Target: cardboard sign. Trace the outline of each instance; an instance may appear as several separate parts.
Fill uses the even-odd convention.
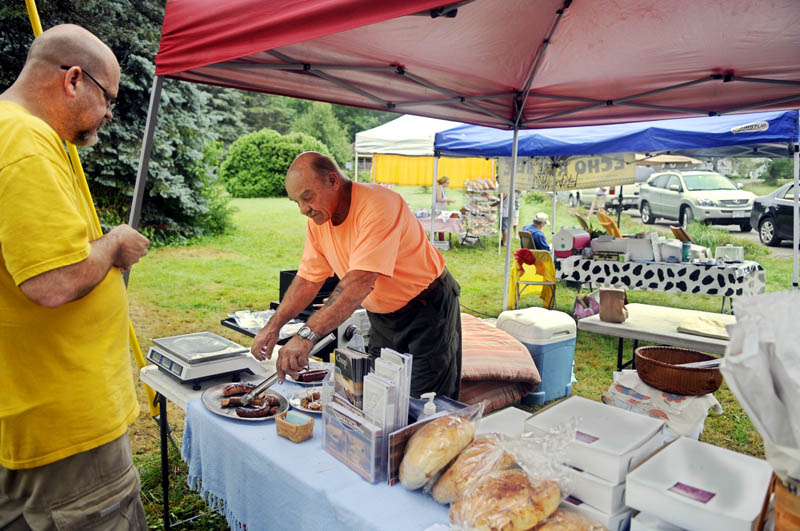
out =
[[[515,182],[515,190],[529,190],[552,191],[554,177],[557,191],[635,183],[634,153],[618,153],[594,156],[550,157],[519,157],[517,161],[517,172]],[[501,157],[498,161],[498,176],[500,192],[508,192],[511,173],[511,157]]]

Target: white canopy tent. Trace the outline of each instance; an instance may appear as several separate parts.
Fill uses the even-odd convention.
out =
[[[464,124],[451,121],[412,115],[404,115],[391,121],[374,128],[360,132],[355,135],[355,151],[354,168],[358,167],[359,154],[391,154],[409,156],[434,157],[434,142],[435,134]],[[439,156],[433,159],[434,164],[431,181],[432,195],[430,233],[430,239],[434,242],[434,227],[436,212],[436,190],[439,160]]]

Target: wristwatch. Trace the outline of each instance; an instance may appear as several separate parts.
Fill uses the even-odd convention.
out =
[[[302,339],[306,339],[312,342],[312,344],[316,344],[319,339],[317,335],[307,326],[302,326],[298,331],[296,335]]]

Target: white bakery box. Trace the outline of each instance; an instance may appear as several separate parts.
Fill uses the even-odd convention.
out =
[[[572,416],[578,420],[576,437],[569,445],[566,452],[567,464],[604,480],[613,485],[624,482],[626,474],[641,461],[663,445],[664,420],[640,415],[578,396],[572,396],[530,417],[525,424],[526,431],[547,431],[568,421]]]
[[[607,514],[582,501],[570,496],[561,501],[561,506],[575,510],[583,514],[594,521],[604,526],[610,531],[628,531],[633,510],[626,507],[614,514]]]
[[[608,515],[616,514],[625,508],[625,481],[615,484],[587,472],[571,467],[570,495],[590,505]]]
[[[766,461],[701,442],[682,437],[667,446],[630,473],[627,478],[626,501],[628,506],[662,519],[671,524],[692,531],[751,531],[761,510],[773,469]]]
[[[685,531],[681,528],[671,524],[662,519],[650,514],[642,512],[638,512],[630,521],[630,531]]]

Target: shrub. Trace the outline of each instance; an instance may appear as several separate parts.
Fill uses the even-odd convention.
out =
[[[537,191],[529,191],[523,195],[522,195],[521,199],[524,204],[530,205],[535,204],[544,203],[549,200],[549,196],[543,192]]]
[[[728,230],[714,227],[698,221],[693,221],[689,227],[688,232],[697,244],[709,248],[713,257],[716,247],[728,244],[738,245],[744,248],[745,259],[750,260],[754,260],[761,256],[767,255],[769,252],[764,246],[759,243],[733,236]]]
[[[227,156],[220,169],[221,178],[228,192],[235,197],[278,197],[287,196],[284,185],[285,175],[292,161],[301,153],[307,151],[317,151],[330,156],[330,150],[321,142],[303,133],[294,133],[287,135],[282,135],[271,129],[262,130],[242,136],[233,143]]]

